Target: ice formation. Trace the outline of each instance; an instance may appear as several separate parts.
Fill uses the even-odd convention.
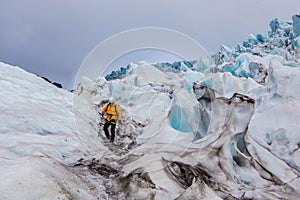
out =
[[[0,164],[1,177],[0,190],[0,199],[245,199],[298,199],[300,180],[300,55],[299,16],[295,16],[292,23],[275,19],[270,22],[271,31],[265,36],[261,34],[253,35],[233,49],[223,45],[219,52],[209,57],[189,62],[163,63],[152,65],[144,62],[133,64],[114,73],[107,80],[101,76],[95,80],[83,79],[73,93],[60,89],[38,77],[19,68],[0,63],[0,110]],[[100,119],[98,111],[112,94],[122,109],[124,119],[117,129],[116,144],[111,144],[107,142],[99,126]]]

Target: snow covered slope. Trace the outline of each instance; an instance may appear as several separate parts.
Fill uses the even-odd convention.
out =
[[[116,71],[113,80],[107,81],[101,76],[95,81],[84,77],[73,94],[48,83],[42,79],[19,68],[0,63],[0,179],[0,199],[299,199],[300,193],[300,81],[300,49],[297,25],[275,19],[270,24],[271,30],[268,36],[260,35],[252,36],[234,49],[222,45],[220,52],[207,58],[189,62],[164,63],[153,65],[143,62],[132,64],[120,74],[120,79],[116,79]],[[107,101],[110,96],[114,97],[121,108],[124,118],[117,126],[117,134],[115,144],[108,143],[99,127],[100,119],[97,112]]]
[[[76,160],[89,153],[82,144],[77,132],[73,117],[72,94],[64,90],[60,89],[38,77],[19,68],[0,63],[0,86],[1,90],[0,97],[0,164],[1,177],[0,192],[0,199],[69,199],[74,196],[80,199],[92,199],[95,197],[88,191],[88,187],[82,183],[80,179],[68,170],[62,163],[67,164]],[[98,142],[96,150],[106,150],[106,148]],[[94,130],[95,138],[98,133]]]

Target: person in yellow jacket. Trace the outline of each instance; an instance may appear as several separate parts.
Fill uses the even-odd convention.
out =
[[[110,96],[109,101],[106,105],[104,105],[101,111],[102,116],[104,116],[105,113],[106,115],[106,117],[104,127],[103,129],[107,138],[108,139],[112,142],[114,142],[115,135],[115,131],[117,120],[122,120],[122,116],[121,111],[118,105],[117,105],[112,97],[111,98]],[[110,136],[108,129],[110,125],[111,129],[111,134]]]

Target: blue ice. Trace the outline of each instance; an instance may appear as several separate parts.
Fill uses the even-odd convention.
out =
[[[169,120],[171,127],[175,129],[176,130],[183,132],[190,132],[191,130],[191,128],[188,122],[188,118],[187,116],[182,109],[182,108],[177,105],[175,105],[172,109],[169,116]]]

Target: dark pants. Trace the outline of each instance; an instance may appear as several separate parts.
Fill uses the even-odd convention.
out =
[[[113,143],[115,136],[116,121],[114,120],[110,120],[112,121],[107,121],[105,122],[104,127],[103,129],[108,140],[109,138]],[[110,125],[111,127],[111,138],[110,135],[108,129]]]

